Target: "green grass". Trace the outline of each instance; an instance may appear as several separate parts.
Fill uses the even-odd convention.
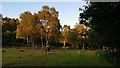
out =
[[[18,49],[14,47],[11,48],[5,48],[1,49],[6,51],[7,52],[3,52],[2,55],[2,62],[3,66],[113,66],[113,64],[111,64],[105,60],[101,58],[102,57],[96,55],[94,51],[90,51],[89,55],[88,53],[87,55],[88,50],[82,51],[81,49],[80,52],[79,56],[78,54],[78,50],[72,49],[63,49],[51,50],[51,53],[48,55],[46,54],[44,49],[31,49],[33,48],[27,49],[23,47],[19,49]],[[24,52],[20,52],[20,50],[24,50]]]

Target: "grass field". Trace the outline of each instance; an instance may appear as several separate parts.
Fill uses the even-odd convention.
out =
[[[79,49],[80,53],[78,56],[78,50],[72,49],[57,49],[51,50],[51,53],[47,55],[44,49],[33,49],[31,48],[27,49],[23,47],[23,48],[18,49],[14,47],[10,48],[3,48],[2,50],[6,51],[2,53],[2,65],[5,66],[112,66],[114,65],[110,63],[105,60],[99,56],[95,54],[95,51],[85,50],[86,51],[80,50]],[[20,52],[21,51],[23,52]]]

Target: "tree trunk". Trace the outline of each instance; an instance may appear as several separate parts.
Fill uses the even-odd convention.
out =
[[[38,47],[39,46],[35,45],[36,49],[38,49]]]
[[[100,51],[100,47],[99,45],[99,49]]]
[[[85,47],[85,43],[83,43],[83,51]]]
[[[105,50],[105,46],[103,46],[103,50]]]
[[[48,41],[47,39],[46,46],[48,45]]]
[[[80,51],[78,49],[78,56],[80,53]],[[79,47],[77,44],[77,46],[77,50]]]
[[[33,41],[32,44],[32,48],[36,47],[35,46]]]
[[[42,48],[44,48],[42,38],[41,39]]]
[[[64,40],[64,46],[62,47],[65,47],[66,40],[65,42]]]
[[[29,42],[27,37],[27,50],[29,45],[28,42]]]
[[[27,48],[28,50],[28,46],[29,46],[27,42]]]
[[[115,53],[117,50],[115,46],[114,51]]]
[[[43,43],[42,41],[42,48],[44,48]]]
[[[42,48],[44,48],[43,44],[42,33],[42,28],[41,31],[41,40]]]
[[[25,43],[25,38],[23,43],[24,45]]]
[[[77,44],[77,48],[78,50],[78,46]]]
[[[100,48],[98,44],[97,46],[97,42],[96,45],[98,50]]]
[[[110,47],[110,52],[113,52],[114,47]]]
[[[46,41],[46,47],[47,45],[47,39]]]

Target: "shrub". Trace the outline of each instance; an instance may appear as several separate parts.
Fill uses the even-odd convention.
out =
[[[118,64],[120,60],[119,57],[120,57],[120,53],[118,52],[113,52],[109,53],[108,51],[98,51],[97,50],[96,55],[98,55],[102,57],[108,61],[115,64]]]

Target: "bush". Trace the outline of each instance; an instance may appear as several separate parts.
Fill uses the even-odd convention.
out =
[[[115,64],[118,64],[120,60],[119,57],[120,57],[120,53],[118,52],[113,52],[109,53],[108,51],[97,51],[96,54],[97,55],[102,57],[108,61]]]

